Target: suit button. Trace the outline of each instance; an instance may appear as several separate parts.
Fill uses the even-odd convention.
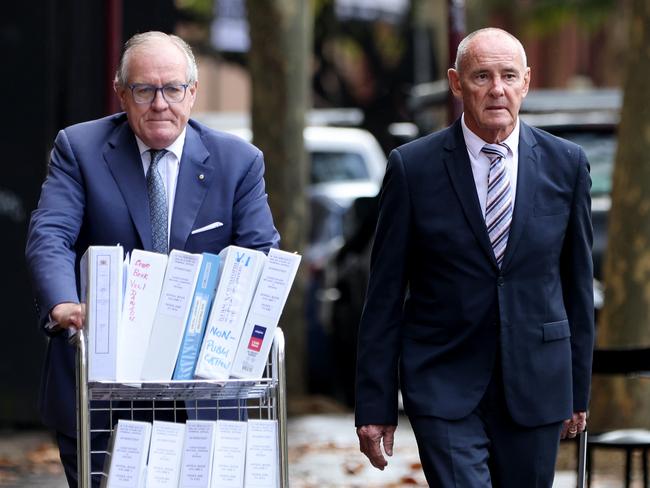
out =
[[[504,285],[505,281],[503,277],[504,276],[498,276],[497,280],[497,284],[500,288],[501,287]]]

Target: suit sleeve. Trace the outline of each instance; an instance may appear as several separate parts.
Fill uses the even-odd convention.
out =
[[[588,163],[583,150],[579,149],[578,159],[579,163],[571,210],[561,256],[561,274],[563,295],[571,332],[573,391],[573,411],[584,411],[588,409],[594,339],[593,265],[592,258],[592,245],[593,235],[591,219],[591,203],[590,192],[591,182]]]
[[[357,426],[372,424],[397,425],[398,369],[401,342],[400,333],[406,284],[410,221],[410,199],[404,165],[399,152],[394,150],[390,155],[380,195],[378,221],[371,256],[371,266],[367,293],[359,329],[356,383],[356,397],[355,422]]]
[[[250,166],[236,190],[233,208],[233,225],[234,243],[241,246],[257,249],[267,252],[271,247],[278,248],[280,237],[274,225],[272,215],[268,203],[268,196],[265,190],[264,172],[265,168],[262,152],[258,151]]]
[[[75,246],[82,223],[85,204],[85,192],[79,167],[65,131],[60,131],[55,140],[48,169],[48,174],[41,190],[41,194],[37,209],[32,214],[27,237],[26,254],[27,267],[36,297],[37,306],[42,326],[47,320],[48,313],[57,303],[79,301],[76,283],[75,271],[76,255]]]

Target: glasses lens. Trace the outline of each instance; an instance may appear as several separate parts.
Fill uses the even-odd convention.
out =
[[[155,87],[147,85],[137,85],[132,88],[133,97],[136,103],[150,103],[153,99],[155,95],[156,89]]]
[[[165,99],[169,102],[180,102],[184,99],[186,88],[184,85],[165,85],[162,89]]]

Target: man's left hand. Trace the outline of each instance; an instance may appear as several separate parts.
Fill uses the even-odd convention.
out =
[[[578,434],[582,432],[586,429],[586,425],[587,413],[583,411],[581,412],[574,412],[571,418],[564,421],[563,424],[561,434],[561,439],[570,438],[575,438]]]

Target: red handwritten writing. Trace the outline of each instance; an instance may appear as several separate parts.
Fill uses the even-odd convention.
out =
[[[128,302],[128,320],[131,322],[135,322],[137,313],[136,304],[140,293],[145,290],[149,277],[149,273],[144,271],[151,267],[151,263],[145,262],[138,258],[132,265],[131,272],[131,276],[128,283],[129,287],[127,296]]]

